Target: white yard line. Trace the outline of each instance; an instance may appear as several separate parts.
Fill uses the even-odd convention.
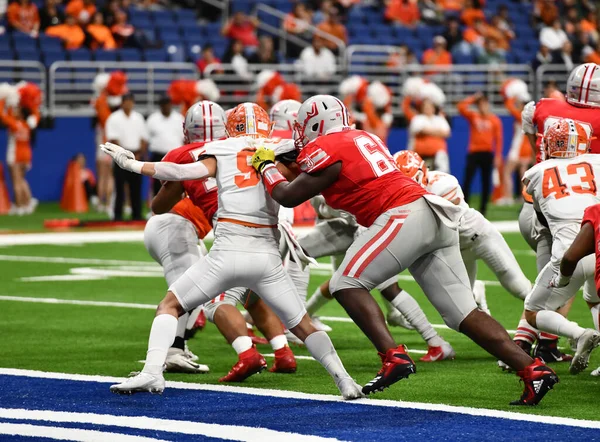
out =
[[[271,397],[325,401],[345,402],[349,405],[356,404],[390,407],[402,409],[414,409],[430,411],[438,411],[513,420],[541,423],[552,425],[564,425],[585,428],[600,428],[600,421],[594,421],[570,418],[524,414],[515,412],[438,404],[372,399],[361,399],[350,402],[346,402],[338,396],[302,393],[289,391],[224,385],[214,385],[179,382],[167,382],[167,387],[189,390],[235,393]],[[0,368],[0,375],[24,376],[37,378],[69,380],[91,382],[111,383],[122,382],[125,378],[47,372],[6,368]]]

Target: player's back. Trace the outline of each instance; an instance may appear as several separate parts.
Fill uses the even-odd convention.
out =
[[[444,198],[464,208],[469,208],[469,205],[465,201],[462,189],[457,179],[452,175],[438,171],[428,171],[427,176],[427,184],[426,188],[429,192]]]
[[[546,129],[563,118],[569,118],[581,123],[585,129],[589,136],[597,137],[591,141],[590,152],[596,154],[600,154],[600,111],[596,108],[587,108],[574,106],[563,100],[544,98],[537,103],[534,114],[533,121],[536,126],[539,133],[545,133]],[[538,153],[541,140],[541,136],[538,140]]]
[[[339,162],[342,166],[337,181],[322,193],[328,205],[336,209],[344,210],[354,215],[362,226],[370,226],[379,215],[392,208],[407,204],[427,193],[422,187],[399,171],[387,148],[378,137],[364,131],[345,129],[319,137],[302,149],[298,158],[298,163],[302,171],[309,173],[316,172]]]
[[[527,190],[533,197],[536,208],[543,213],[553,234],[564,225],[581,223],[584,211],[589,206],[600,203],[597,184],[596,176],[600,176],[600,156],[593,154],[585,154],[569,159],[552,159],[541,162],[526,172],[524,179],[527,185]]]

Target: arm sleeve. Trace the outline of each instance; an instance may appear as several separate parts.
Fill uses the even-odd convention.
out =
[[[533,196],[536,185],[538,174],[538,167],[534,167],[526,171],[522,179],[522,183],[526,186],[526,191],[529,195]]]
[[[332,164],[333,162],[329,154],[318,145],[313,142],[302,150],[297,160],[297,162],[302,172],[310,174],[326,168]]]
[[[201,162],[197,162],[186,164],[179,164],[161,161],[163,162],[154,163],[155,173],[152,177],[159,180],[174,181],[180,181],[202,179],[209,176],[209,172],[206,166]]]
[[[402,109],[406,119],[410,122],[417,114],[415,112],[412,108],[411,103],[411,98],[407,96],[404,98],[402,102]]]

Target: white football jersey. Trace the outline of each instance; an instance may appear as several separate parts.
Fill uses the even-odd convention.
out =
[[[569,159],[549,159],[537,164],[526,172],[523,178],[523,182],[527,187],[527,192],[533,197],[535,209],[542,212],[548,223],[552,235],[556,237],[556,232],[562,227],[572,224],[580,225],[584,211],[589,206],[600,203],[597,185],[596,176],[600,176],[600,155],[592,154],[586,154]]]
[[[453,202],[458,198],[460,203],[456,204],[467,209],[469,207],[464,198],[464,194],[458,180],[452,175],[438,171],[428,171],[427,176],[427,183],[426,190],[434,194]]]
[[[277,226],[278,220],[279,204],[272,199],[266,190],[259,175],[252,166],[251,159],[256,148],[262,146],[275,150],[285,143],[290,143],[290,140],[276,141],[262,138],[242,137],[244,136],[206,143],[199,154],[214,156],[217,161],[217,167],[216,178],[218,190],[218,217],[232,219],[245,223]]]

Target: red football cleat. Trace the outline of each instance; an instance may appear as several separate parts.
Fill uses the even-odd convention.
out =
[[[553,370],[547,366],[537,357],[532,364],[517,372],[517,374],[522,380],[524,384],[524,391],[520,399],[510,403],[510,405],[537,405],[543,398],[548,391],[552,389],[555,384],[559,382],[559,378]]]
[[[248,335],[251,339],[253,344],[258,345],[267,345],[270,343],[269,342],[266,338],[262,337],[256,335],[252,329],[248,328],[247,331]]]
[[[404,345],[401,345],[394,349],[389,349],[385,354],[378,353],[384,364],[374,379],[364,386],[362,390],[363,394],[367,395],[379,391],[383,391],[384,389],[416,372],[416,367],[413,361],[407,353]]]
[[[234,365],[227,375],[219,379],[219,382],[241,382],[249,377],[266,369],[267,365],[263,356],[257,351],[255,347],[252,348],[240,354],[238,362]]]
[[[199,314],[194,324],[193,329],[197,329],[201,330],[205,327],[206,323],[206,317],[203,309]]]
[[[275,351],[275,360],[272,366],[269,370],[269,372],[280,373],[292,373],[296,372],[297,366],[296,362],[295,357],[291,349],[287,346]]]

